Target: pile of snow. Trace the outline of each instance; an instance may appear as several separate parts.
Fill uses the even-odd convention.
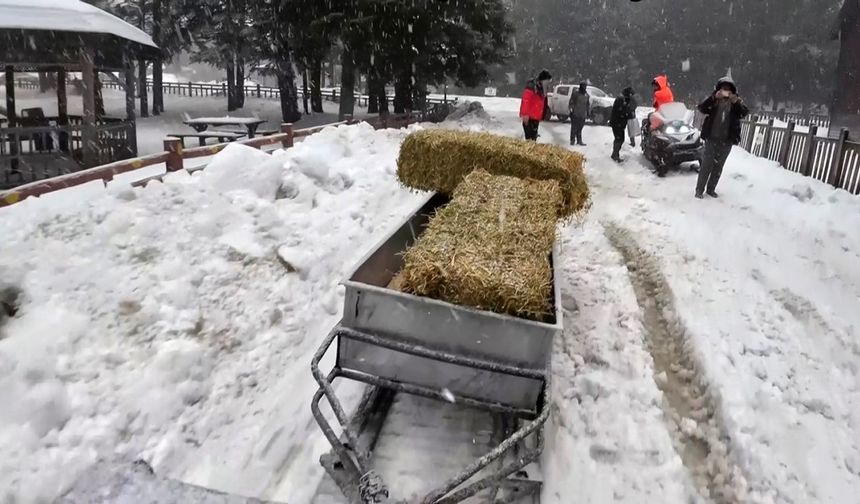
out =
[[[314,442],[307,434],[308,406],[313,387],[307,366],[320,338],[333,326],[342,302],[337,284],[373,242],[412,210],[421,197],[401,189],[394,176],[396,155],[407,131],[375,131],[367,124],[326,129],[291,148],[271,155],[235,143],[214,158],[207,170],[190,175],[180,171],[140,189],[114,183],[87,202],[71,202],[42,211],[20,212],[14,206],[0,211],[4,247],[0,255],[0,273],[21,290],[17,315],[3,322],[0,354],[0,494],[0,501],[48,502],[72,487],[79,475],[96,463],[127,462],[140,457],[152,464],[159,473],[185,475],[195,482],[251,495],[263,492],[278,468],[289,447]],[[200,460],[231,466],[232,481],[213,469],[200,473]],[[288,272],[277,252],[301,254],[296,274]],[[267,446],[275,432],[284,434],[285,445]],[[239,459],[253,457],[256,468],[238,467]],[[29,206],[31,211],[43,203],[36,199]]]

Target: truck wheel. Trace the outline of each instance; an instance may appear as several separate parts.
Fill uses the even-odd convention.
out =
[[[567,115],[562,115],[560,114],[556,116],[561,122],[565,122],[568,120],[569,116]]]
[[[605,125],[607,121],[605,113],[602,111],[597,111],[593,113],[592,120],[595,125],[601,126]]]

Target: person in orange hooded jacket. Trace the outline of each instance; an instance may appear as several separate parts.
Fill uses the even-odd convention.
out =
[[[674,102],[674,97],[671,89],[668,83],[668,79],[666,75],[658,75],[652,82],[652,87],[654,94],[654,101],[653,106],[655,110],[660,108],[664,104]]]
[[[536,79],[530,80],[525,87],[522,97],[520,111],[519,115],[522,121],[526,140],[536,141],[538,137],[539,122],[548,119],[548,113],[547,94],[546,89],[552,78],[551,74],[546,70],[542,70],[538,75]]]

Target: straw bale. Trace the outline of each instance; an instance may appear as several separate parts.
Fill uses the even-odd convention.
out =
[[[558,213],[561,218],[582,215],[590,206],[590,196],[587,181],[583,171],[584,157],[580,154],[557,146],[526,141],[492,134],[440,129],[418,131],[410,135],[403,142],[398,160],[397,175],[402,184],[413,189],[451,194],[469,173],[480,168],[491,174],[543,180],[557,180],[563,195],[563,202]]]
[[[451,202],[436,213],[417,242],[406,251],[403,268],[398,282],[403,291],[418,295],[485,310],[539,320],[552,313],[552,278],[550,258],[556,234],[557,210],[562,199],[558,183],[552,179],[542,181],[505,176],[493,176],[482,169],[469,174],[454,192]]]

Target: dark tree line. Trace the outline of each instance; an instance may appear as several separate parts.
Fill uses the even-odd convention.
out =
[[[423,106],[427,86],[449,81],[465,86],[475,86],[488,79],[487,68],[502,62],[508,54],[512,31],[505,0],[89,0],[149,32],[162,50],[166,62],[179,51],[189,51],[195,61],[204,62],[224,70],[226,78],[228,110],[243,108],[245,75],[249,68],[262,66],[278,78],[283,119],[292,122],[301,117],[296,86],[297,70],[301,76],[306,113],[308,100],[313,111],[322,112],[322,88],[324,62],[336,59],[341,65],[341,115],[354,113],[354,89],[360,75],[366,78],[371,97],[370,112],[400,113]],[[153,114],[163,110],[161,61],[153,64]],[[386,91],[392,85],[395,99],[389,105]],[[139,65],[140,79],[146,79],[146,66]],[[142,109],[147,107],[143,94]]]
[[[554,75],[573,81],[586,79],[617,94],[626,85],[632,85],[640,95],[649,94],[651,78],[660,73],[667,73],[679,99],[693,101],[713,86],[715,80],[730,70],[746,96],[759,102],[788,102],[830,104],[834,89],[834,78],[839,45],[831,40],[830,29],[844,0],[645,0],[636,3],[604,0],[513,0],[517,53],[511,63],[519,75],[530,75],[542,67],[552,69]]]

